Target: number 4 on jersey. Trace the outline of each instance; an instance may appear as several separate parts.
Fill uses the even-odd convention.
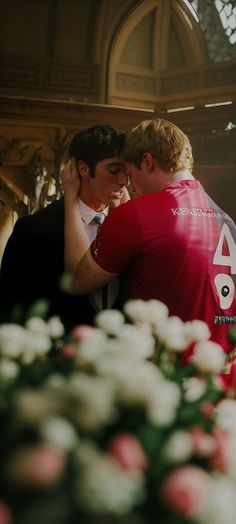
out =
[[[213,264],[217,265],[226,266],[230,267],[231,274],[236,274],[236,245],[232,235],[228,226],[225,223],[222,228],[219,240],[214,256],[213,260]],[[227,309],[231,306],[234,296],[235,290],[235,286],[232,278],[228,274],[224,273],[218,273],[215,278],[215,283],[219,297],[220,301],[220,305],[222,309]],[[223,255],[223,247],[225,241],[228,248],[228,255]]]

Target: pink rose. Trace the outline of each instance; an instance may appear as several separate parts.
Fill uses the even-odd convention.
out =
[[[66,462],[64,454],[59,450],[44,444],[38,444],[40,445],[26,447],[19,449],[11,456],[7,466],[7,471],[6,473],[9,480],[15,483],[36,488],[49,486],[58,480],[62,475],[64,471]]]
[[[210,478],[206,472],[198,467],[189,465],[181,467],[169,474],[162,484],[160,492],[162,498],[169,507],[175,512],[181,516],[188,518],[196,516],[199,512],[207,499],[210,487]]]
[[[214,407],[213,403],[208,400],[204,401],[201,404],[200,410],[203,416],[205,416],[207,418],[211,418],[212,414],[213,415],[215,407]]]
[[[0,524],[12,524],[13,522],[11,513],[9,509],[5,504],[4,502],[0,501]]]
[[[71,359],[75,358],[75,357],[77,353],[77,349],[75,344],[71,343],[66,343],[68,344],[64,344],[61,353],[62,357],[66,359]]]
[[[194,451],[199,457],[206,457],[211,455],[215,452],[217,445],[215,438],[211,435],[207,433],[199,427],[196,427],[191,430],[191,434],[193,443]]]
[[[95,328],[88,325],[77,325],[79,326],[75,326],[70,333],[70,336],[74,339],[78,341],[89,337],[94,334]]]
[[[213,432],[215,437],[216,443],[216,449],[214,454],[211,458],[210,464],[211,468],[223,472],[227,471],[230,464],[230,434],[218,427],[216,427]]]
[[[228,397],[235,398],[236,396],[236,361],[233,361],[233,362],[230,367],[230,372],[228,373],[222,373],[219,375],[219,379],[221,384],[222,389],[226,392],[226,396]]]
[[[111,454],[117,461],[123,469],[138,471],[144,471],[147,467],[147,459],[141,446],[139,442],[132,434],[126,433],[121,433],[113,438],[110,443],[109,450]]]

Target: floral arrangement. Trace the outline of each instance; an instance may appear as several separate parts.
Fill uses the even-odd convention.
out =
[[[230,375],[224,375],[225,355],[221,347],[209,339],[210,333],[206,324],[201,321],[183,322],[177,317],[169,317],[167,308],[161,301],[128,301],[124,307],[124,313],[114,310],[101,311],[95,318],[95,327],[77,326],[67,335],[59,318],[53,317],[46,321],[40,316],[36,304],[24,326],[9,323],[0,326],[0,418],[1,426],[0,443],[1,469],[0,524],[69,524],[85,522],[135,524],[157,523],[164,524],[233,524],[236,512],[236,410],[234,365]]]

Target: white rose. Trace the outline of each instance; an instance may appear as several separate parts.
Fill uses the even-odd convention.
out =
[[[93,363],[100,359],[101,354],[103,353],[106,348],[107,344],[107,337],[105,333],[100,329],[95,329],[85,338],[78,342],[78,357],[79,361],[81,356],[88,361]]]
[[[177,430],[170,436],[164,446],[163,451],[164,456],[168,462],[174,463],[178,463],[187,461],[190,457],[192,455],[193,449],[192,437],[187,431]]]
[[[54,316],[50,318],[47,323],[48,329],[48,334],[50,337],[55,339],[63,336],[65,331],[64,326],[59,317],[58,316]]]
[[[42,422],[39,432],[43,440],[52,445],[60,449],[65,451],[69,451],[75,447],[78,443],[78,436],[72,424],[62,417],[54,416]]]
[[[75,423],[81,428],[90,432],[93,432],[101,429],[104,425],[113,421],[117,414],[115,403],[115,398],[116,388],[114,383],[110,377],[103,377],[91,376],[80,373],[73,375],[70,377],[67,390],[69,394],[71,407],[70,415]]]
[[[22,353],[25,347],[26,341],[26,336],[27,332],[22,326],[15,324],[2,324],[0,327],[0,353],[5,356],[9,358],[18,358]]]
[[[161,323],[156,324],[155,329],[156,334],[161,342],[164,343],[168,350],[171,351],[181,352],[185,350],[187,345],[187,339],[185,333],[185,325],[183,321],[179,317],[175,316],[171,316],[165,320]]]
[[[158,300],[153,299],[146,301],[147,307],[147,318],[151,324],[165,320],[168,316],[169,312],[168,307],[162,302]]]
[[[96,325],[101,329],[105,331],[106,333],[110,335],[117,335],[122,328],[124,323],[124,317],[122,313],[120,311],[116,310],[104,310],[102,311],[101,311],[96,315],[94,320]]]
[[[119,334],[118,339],[122,346],[124,351],[126,351],[128,355],[138,358],[148,358],[153,356],[155,347],[155,340],[153,336],[143,327],[139,327],[127,324],[125,324],[121,329]]]
[[[29,389],[20,391],[15,397],[14,402],[14,410],[16,417],[18,423],[27,425],[32,426],[36,426],[41,423],[43,418],[46,418],[56,412],[63,409],[63,405],[60,398],[57,394],[53,395],[52,391],[47,391],[42,389],[34,390]]]
[[[42,318],[38,317],[32,317],[28,319],[25,324],[26,329],[30,330],[33,334],[38,335],[47,335],[48,333],[48,328],[47,324]]]
[[[51,347],[51,340],[47,334],[42,333],[38,333],[37,336],[33,332],[27,331],[27,334],[25,347],[24,351],[22,355],[22,360],[25,364],[29,364],[33,362],[36,357],[42,355],[46,354],[50,349]]]
[[[47,387],[47,386],[53,389],[63,390],[64,387],[66,383],[66,378],[62,375],[59,373],[52,373],[46,379],[44,383],[45,386]]]
[[[148,325],[154,325],[158,322],[160,322],[168,316],[168,309],[166,305],[162,302],[154,299],[146,301],[139,299],[135,300],[130,300],[126,302],[123,309],[126,316],[136,324],[139,325],[147,324]]]
[[[216,421],[219,426],[224,430],[229,431],[236,431],[236,400],[232,399],[223,399],[218,405],[216,409]]]
[[[149,403],[147,411],[147,415],[150,421],[155,424],[162,426],[167,426],[174,422],[176,415],[176,411],[179,405],[181,394],[179,386],[175,382],[168,381],[163,378],[153,389],[152,394],[150,397]]]
[[[193,364],[202,372],[210,372],[215,373],[220,372],[224,368],[225,360],[225,354],[221,346],[215,342],[211,341],[204,341],[196,344],[194,348],[194,353],[192,359]]]
[[[143,300],[139,299],[135,300],[128,300],[124,305],[123,309],[126,316],[136,324],[142,324],[146,322],[147,312],[147,302]]]
[[[225,475],[221,474],[216,474],[211,476],[211,481],[210,490],[206,499],[206,501],[198,517],[198,522],[201,524],[232,524],[235,522],[236,508],[235,483],[229,478]]]
[[[12,379],[17,377],[20,371],[18,364],[11,360],[3,358],[0,362],[0,378],[4,380],[7,380]]]
[[[187,402],[192,402],[196,401],[202,397],[205,394],[206,390],[206,384],[204,380],[200,378],[196,377],[191,377],[187,379],[186,379],[183,384],[184,393],[184,397]]]
[[[235,427],[230,431],[228,444],[229,446],[229,453],[230,459],[227,470],[227,473],[234,481],[236,484],[236,429]]]
[[[207,324],[204,322],[200,320],[192,320],[194,321],[190,321],[186,322],[184,328],[186,337],[191,341],[194,341],[199,342],[207,340],[210,338],[211,333]]]
[[[159,384],[158,392],[161,388],[164,380],[160,371],[151,363],[147,361],[143,362],[137,359],[129,358],[126,357],[121,354],[114,354],[116,355],[105,356],[96,362],[96,369],[99,374],[109,377],[113,379],[117,389],[117,399],[130,406],[141,406],[147,410],[148,410],[153,400],[153,393]]]
[[[107,454],[100,451],[91,444],[83,443],[78,448],[77,456],[78,466],[78,475],[75,479],[74,491],[80,508],[82,507],[87,513],[94,513],[98,515],[106,514],[115,515],[124,515],[130,512],[136,504],[142,502],[145,494],[144,487],[144,477],[141,472],[122,469],[116,461]]]

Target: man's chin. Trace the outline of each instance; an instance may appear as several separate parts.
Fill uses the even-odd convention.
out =
[[[116,191],[112,193],[111,192],[110,200],[111,204],[109,205],[112,207],[116,207],[120,205],[120,202],[124,194],[124,191],[122,190],[118,191]]]
[[[111,193],[111,200],[121,199],[124,193],[124,191],[122,190],[118,190]]]

